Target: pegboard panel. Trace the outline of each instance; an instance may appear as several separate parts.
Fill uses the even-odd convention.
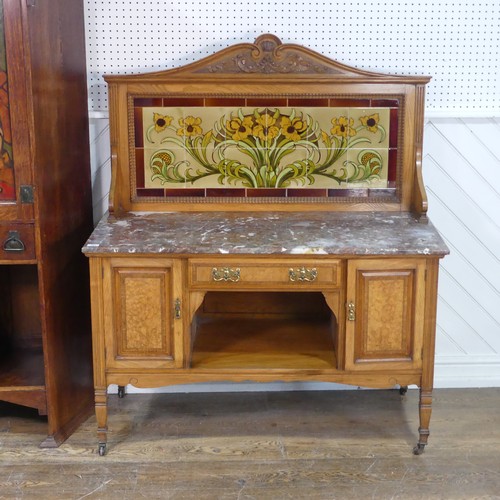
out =
[[[500,2],[496,0],[419,0],[415,1],[385,0],[352,0],[348,2],[333,2],[329,0],[290,0],[285,3],[272,0],[212,0],[187,0],[180,2],[161,0],[85,0],[86,15],[90,110],[96,112],[107,111],[107,97],[103,74],[122,74],[167,69],[192,62],[235,43],[251,42],[261,33],[274,33],[285,43],[295,43],[306,46],[340,62],[363,69],[394,74],[434,76],[427,90],[427,113],[448,116],[500,116]]]

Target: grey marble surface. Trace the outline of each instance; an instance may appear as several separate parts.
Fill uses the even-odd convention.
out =
[[[305,212],[287,213],[283,212],[253,213],[235,212],[149,213],[128,213],[121,216],[110,216],[102,219],[82,250],[88,255],[116,253],[121,254],[206,254],[303,255],[309,254],[322,255],[443,255],[448,253],[448,249],[431,222],[419,223],[411,214],[386,212],[363,213],[341,212]]]

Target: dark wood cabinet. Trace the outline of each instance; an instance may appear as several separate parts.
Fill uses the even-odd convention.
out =
[[[0,400],[35,408],[48,418],[48,436],[41,446],[52,447],[59,445],[88,413],[92,399],[91,341],[89,311],[88,267],[80,252],[81,245],[92,230],[92,210],[90,174],[83,1],[79,0],[2,0],[0,4],[0,146]]]

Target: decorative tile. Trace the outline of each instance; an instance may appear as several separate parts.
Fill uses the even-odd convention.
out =
[[[390,120],[390,110],[387,108],[349,108],[349,125],[354,129],[354,134],[351,138],[350,147],[358,149],[371,148],[388,148],[389,144]]]
[[[260,99],[259,106],[231,107],[228,98],[213,98],[211,104],[227,102],[229,106],[154,107],[142,107],[142,124],[138,117],[135,125],[142,128],[142,142],[144,146],[144,179],[137,177],[145,188],[184,188],[216,189],[219,196],[234,196],[237,189],[286,189],[296,191],[316,190],[315,196],[326,196],[328,190],[365,188],[373,183],[375,187],[386,187],[388,175],[388,134],[391,112],[389,108],[309,107],[266,106],[272,101]],[[162,101],[170,102],[174,97]],[[305,99],[299,102],[312,102]]]
[[[157,149],[144,149],[143,157],[144,187],[149,188],[157,188],[161,187],[168,188],[175,188],[184,187],[186,180],[190,178],[193,174],[193,170],[190,165],[186,162],[186,153],[184,149],[178,148],[161,147]],[[138,171],[139,166],[135,167]]]
[[[386,188],[388,176],[388,153],[387,149],[382,149],[366,149],[350,150],[347,154],[347,161],[345,165],[346,179],[347,185],[349,189],[380,188]]]

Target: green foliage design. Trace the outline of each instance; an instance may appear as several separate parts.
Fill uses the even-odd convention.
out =
[[[163,184],[192,183],[209,176],[216,176],[219,184],[230,184],[255,188],[300,186],[313,185],[318,175],[338,182],[366,184],[379,177],[383,166],[383,160],[379,152],[368,147],[373,144],[370,138],[358,135],[361,130],[371,131],[380,143],[385,139],[386,132],[380,123],[378,113],[358,118],[359,124],[355,126],[354,119],[343,116],[331,118],[332,128],[326,132],[312,116],[292,109],[285,113],[277,109],[256,109],[247,114],[241,109],[231,113],[229,117],[221,116],[207,132],[203,131],[201,118],[192,116],[181,118],[176,125],[173,117],[154,113],[153,124],[146,132],[146,141],[153,144],[159,133],[169,129],[170,134],[159,141],[163,148],[155,151],[150,160],[151,180],[158,180]],[[356,161],[344,159],[348,150],[361,144],[365,149],[361,148]],[[175,151],[182,151],[184,158],[177,160]],[[301,150],[301,155],[290,155]]]

